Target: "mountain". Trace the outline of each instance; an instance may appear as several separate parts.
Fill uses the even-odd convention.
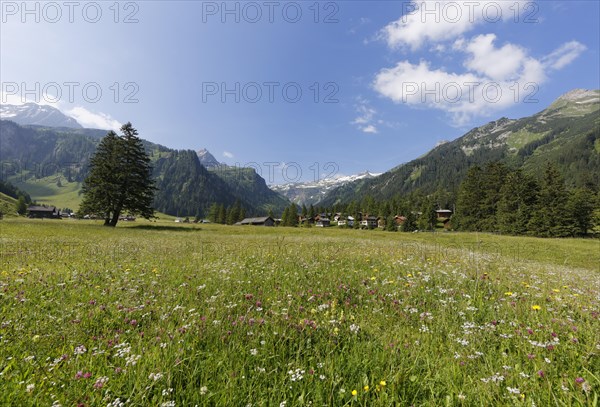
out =
[[[38,125],[42,126],[81,129],[82,127],[76,120],[66,115],[56,108],[46,105],[41,105],[34,103],[27,103],[22,105],[0,104],[0,119],[5,120],[10,120],[21,125]]]
[[[569,186],[600,185],[600,90],[588,90],[576,89],[561,96],[548,107],[537,114],[519,119],[502,118],[471,130],[458,139],[438,145],[425,155],[394,168],[373,179],[355,181],[330,190],[318,204],[328,206],[338,203],[347,203],[370,196],[376,199],[388,199],[399,194],[405,194],[418,190],[428,194],[439,190],[456,191],[469,167],[495,161],[503,162],[512,168],[522,168],[527,173],[539,176],[548,161],[554,162]]]
[[[55,128],[40,126],[22,126],[10,121],[0,120],[0,179],[7,180],[17,187],[29,193],[33,199],[43,203],[51,203],[62,207],[77,208],[81,199],[80,193],[82,183],[88,173],[89,161],[106,130]],[[207,170],[201,163],[197,153],[191,150],[175,150],[143,140],[146,151],[151,157],[154,176],[158,190],[155,195],[155,208],[161,212],[177,216],[206,216],[209,206],[214,202],[231,207],[238,199],[249,215],[265,215],[270,209],[280,214],[289,202],[268,188],[264,180],[251,169],[236,168],[237,173]]]
[[[322,179],[317,181],[309,182],[305,182],[289,183],[277,185],[271,185],[271,189],[284,196],[291,201],[299,205],[309,205],[318,203],[326,196],[329,191],[346,184],[357,181],[371,179],[376,177],[381,174],[373,174],[366,170],[364,173],[348,176],[339,175]]]
[[[197,155],[199,159],[201,164],[206,168],[209,169],[218,167],[222,165],[221,163],[217,161],[215,157],[206,149],[202,149],[197,151]]]
[[[272,210],[274,214],[280,215],[290,203],[288,199],[272,189],[268,186],[263,178],[257,174],[253,168],[235,167],[227,166],[222,164],[220,167],[209,168],[209,172],[213,173],[225,182],[234,195],[239,197],[243,197],[243,201],[257,208],[263,209],[261,213],[265,214]]]

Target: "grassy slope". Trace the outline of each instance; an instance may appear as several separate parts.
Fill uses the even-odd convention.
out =
[[[2,212],[3,213],[5,217],[17,216],[16,211],[16,204],[17,200],[13,198],[2,193],[0,193],[0,212]]]

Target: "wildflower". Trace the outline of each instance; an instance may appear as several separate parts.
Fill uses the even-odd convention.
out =
[[[534,305],[530,308],[532,308],[532,310],[537,311],[541,309],[542,308],[538,305]]]
[[[149,375],[149,379],[154,380],[152,381],[157,381],[161,379],[164,375],[163,374],[159,372],[160,373],[152,373]]]
[[[35,388],[35,384],[31,383],[26,386],[26,391],[29,393],[33,392],[34,388]]]
[[[99,389],[103,388],[106,383],[109,379],[108,377],[104,376],[100,377],[99,377],[94,384],[93,387]]]
[[[384,380],[380,381],[379,385],[382,387],[385,387],[386,385],[386,381],[382,381]]]
[[[356,389],[352,390],[351,394],[353,395],[351,396],[357,396],[358,393]]]
[[[506,296],[512,296],[513,294],[514,293],[509,291],[504,293]]]
[[[84,354],[87,350],[85,346],[83,345],[79,345],[74,349],[74,353],[75,355],[79,355]]]
[[[256,356],[258,354],[258,350],[256,349],[252,349],[251,348],[250,353],[252,356]]]
[[[200,389],[200,393],[201,395],[205,395],[208,391],[208,390],[207,386],[202,386]]]
[[[369,386],[367,385],[366,384],[363,388],[365,392],[369,391]]]
[[[517,388],[515,388],[507,387],[507,390],[512,394],[520,394],[520,390]]]
[[[581,377],[577,377],[575,380],[575,382],[578,384],[580,384],[586,381]]]
[[[464,394],[460,393],[459,393],[457,397],[458,397],[459,401],[460,399],[461,401],[466,399],[466,396]]]
[[[539,370],[537,373],[539,377],[540,376],[542,378],[544,378],[545,374],[543,370]]]

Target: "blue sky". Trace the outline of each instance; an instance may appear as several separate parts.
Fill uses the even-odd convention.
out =
[[[453,140],[472,128],[504,116],[516,119],[540,111],[562,94],[574,88],[600,89],[599,1],[526,2],[516,1],[431,2],[422,3],[393,1],[253,2],[148,1],[134,2],[76,2],[70,7],[61,2],[29,2],[25,11],[22,2],[2,1],[0,77],[3,101],[12,103],[24,97],[55,105],[89,127],[113,127],[130,120],[144,138],[176,149],[209,149],[217,159],[232,165],[254,163],[268,183],[305,180],[334,173],[382,172],[425,153],[442,140]]]

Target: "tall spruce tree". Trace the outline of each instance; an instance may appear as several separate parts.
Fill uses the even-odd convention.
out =
[[[479,230],[480,225],[479,221],[482,217],[481,206],[484,199],[484,194],[482,186],[482,169],[478,166],[474,166],[469,169],[465,178],[460,186],[456,206],[456,213],[453,219],[454,226],[463,230]]]
[[[553,164],[549,163],[546,168],[540,188],[536,207],[532,217],[529,223],[529,228],[530,232],[538,236],[545,237],[562,237],[569,236],[570,232],[568,224],[569,219],[566,215],[566,205],[568,197],[563,178]]]
[[[500,191],[500,199],[498,203],[498,210],[496,216],[500,232],[509,234],[518,235],[526,234],[528,230],[528,226],[536,204],[538,185],[536,181],[531,177],[524,174],[521,169],[519,169],[508,174]]]
[[[103,217],[105,221],[103,225],[115,227],[121,214],[126,213],[143,217],[149,219],[155,215],[152,206],[155,189],[154,182],[151,176],[152,169],[150,165],[150,159],[146,153],[136,130],[132,126],[130,122],[121,127],[121,137],[111,131],[102,139],[91,161],[89,176],[85,180],[82,188],[83,198],[79,211],[83,214],[95,214]]]

